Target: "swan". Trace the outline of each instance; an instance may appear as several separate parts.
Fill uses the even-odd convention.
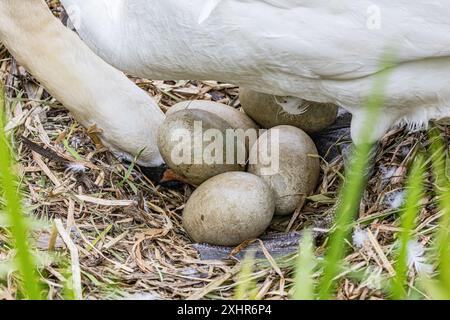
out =
[[[149,168],[150,176],[160,176],[164,171],[165,165],[157,147],[156,138],[158,129],[166,117],[158,106],[148,94],[139,88],[120,71],[108,64],[89,49],[76,34],[66,28],[53,16],[44,0],[0,0],[0,42],[7,47],[10,52],[29,72],[39,80],[46,89],[72,113],[77,121],[87,128],[93,128],[103,144],[111,150],[118,158],[131,161],[139,154],[137,163],[144,168]]]
[[[139,153],[138,165],[163,169],[164,163],[156,146],[157,131],[165,116],[148,94],[134,85],[123,73],[151,79],[179,79],[216,80],[229,82],[263,93],[286,97],[288,111],[294,113],[292,101],[306,101],[337,104],[353,114],[351,129],[353,142],[359,143],[359,132],[364,125],[365,101],[372,91],[374,79],[382,70],[384,52],[393,48],[397,62],[389,66],[390,78],[385,90],[385,105],[379,119],[371,123],[371,139],[376,142],[393,124],[406,123],[413,127],[424,127],[430,119],[450,117],[450,9],[445,0],[390,1],[344,0],[337,1],[309,0],[61,0],[83,41],[54,18],[43,0],[0,0],[0,40],[21,63],[45,86],[48,91],[73,113],[76,119],[86,127],[95,127],[103,143],[119,156],[130,160]]]
[[[260,92],[300,100],[336,104],[348,110],[353,116],[351,130],[353,142],[358,143],[359,131],[364,124],[366,100],[372,91],[375,77],[383,68],[383,59],[389,50],[395,51],[395,63],[389,66],[389,81],[385,89],[385,107],[378,120],[372,124],[371,141],[377,141],[393,125],[406,123],[412,128],[424,128],[430,119],[438,119],[450,116],[450,7],[447,0],[390,1],[345,0],[335,1],[313,0],[111,0],[61,0],[72,20],[78,22],[77,31],[88,46],[102,58],[119,69],[136,76],[154,79],[211,79],[229,82]]]

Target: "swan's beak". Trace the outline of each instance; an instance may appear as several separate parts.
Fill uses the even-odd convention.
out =
[[[163,174],[160,183],[164,183],[174,181],[183,182],[181,183],[189,184],[185,177],[182,176],[177,174],[176,172],[171,169],[166,169]]]
[[[157,167],[140,167],[142,172],[154,183],[161,186],[172,189],[176,189],[182,187],[183,185],[188,183],[184,177],[177,174],[171,169],[167,167],[168,166],[164,164]]]

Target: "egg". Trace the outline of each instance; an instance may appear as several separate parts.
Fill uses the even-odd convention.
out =
[[[198,185],[210,178],[219,174],[230,171],[244,171],[246,166],[246,161],[247,155],[245,141],[237,140],[232,136],[234,129],[226,121],[214,114],[206,111],[193,109],[191,110],[183,110],[174,113],[168,116],[158,130],[158,137],[157,142],[159,150],[167,166],[177,174],[183,177],[185,181],[194,185]]]
[[[234,108],[227,105],[211,101],[201,100],[193,100],[191,101],[186,101],[180,102],[172,106],[166,113],[166,115],[170,115],[176,112],[181,110],[192,109],[197,109],[207,111],[212,113],[220,117],[229,123],[233,128],[238,129],[258,129],[259,127],[253,120],[248,117],[245,113],[241,112]]]
[[[244,172],[228,172],[216,176],[206,181],[195,190],[186,204],[183,214],[183,226],[193,241],[200,243],[206,243],[214,245],[235,246],[247,240],[256,238],[262,234],[270,224],[274,214],[275,206],[274,194],[269,185],[256,175]]]
[[[307,107],[306,112],[299,114],[291,114],[283,110],[280,104],[284,98],[272,95],[260,93],[243,88],[240,88],[240,99],[242,107],[247,115],[264,128],[271,128],[280,125],[289,125],[297,127],[308,133],[314,133],[324,129],[334,123],[337,117],[338,111],[338,107],[332,104],[318,103],[303,100],[302,105],[299,105],[298,110]]]
[[[448,125],[446,126],[450,125],[450,117],[445,117],[447,118],[443,118],[436,121],[438,124],[443,125]]]
[[[203,110],[215,114],[227,122],[231,127],[235,129],[236,139],[238,139],[246,145],[247,155],[250,148],[256,141],[259,135],[259,126],[243,112],[241,112],[234,108],[227,105],[211,101],[201,100],[194,100],[190,101],[183,101],[172,106],[166,113],[166,115],[170,115],[182,110]]]
[[[288,215],[293,213],[297,208],[301,208],[304,204],[306,197],[312,193],[317,185],[320,172],[320,164],[317,154],[317,149],[310,137],[302,130],[292,126],[283,125],[274,127],[260,136],[257,142],[250,151],[248,172],[260,176],[263,180],[267,182],[274,191],[276,204],[275,215]]]

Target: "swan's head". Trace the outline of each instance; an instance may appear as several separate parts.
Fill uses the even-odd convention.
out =
[[[160,185],[163,187],[171,189],[178,189],[182,187],[186,182],[184,178],[178,175],[172,170],[164,163],[157,166],[152,167],[148,167],[142,166],[140,168],[143,174],[149,178],[155,185]]]

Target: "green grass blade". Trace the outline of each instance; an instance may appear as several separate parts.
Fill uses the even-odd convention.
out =
[[[363,172],[367,165],[367,160],[369,157],[370,147],[366,146],[356,147],[353,157],[353,163],[349,167],[350,174],[347,177],[343,190],[340,202],[336,210],[336,222],[335,227],[330,237],[328,246],[324,261],[324,272],[321,280],[319,284],[319,299],[330,299],[335,289],[335,278],[339,272],[341,262],[347,249],[346,240],[349,236],[351,231],[351,226],[357,215],[365,183]]]
[[[415,221],[419,211],[420,202],[423,196],[424,161],[423,156],[419,154],[414,162],[408,178],[406,199],[401,218],[401,229],[399,237],[400,242],[395,267],[396,274],[392,281],[391,290],[392,297],[398,300],[407,298],[407,293],[405,289],[407,284],[408,266],[407,258],[408,252],[408,246],[412,238]]]
[[[17,189],[17,180],[14,174],[13,160],[11,156],[11,152],[7,141],[7,137],[4,131],[4,127],[5,95],[2,84],[0,82],[0,179],[0,191],[4,198],[6,203],[4,210],[8,217],[9,222],[11,226],[10,230],[14,239],[14,244],[17,251],[17,258],[18,269],[21,276],[22,284],[21,292],[27,299],[40,299],[39,279],[37,274],[33,256],[32,256],[28,239],[28,230],[21,204],[21,198]]]
[[[295,274],[295,280],[294,291],[292,299],[297,300],[315,300],[314,291],[314,283],[313,274],[316,263],[314,253],[314,243],[312,235],[310,231],[305,231],[302,237],[300,244],[299,256],[296,263]]]
[[[369,97],[366,108],[366,116],[364,120],[366,130],[359,132],[361,143],[355,146],[351,161],[346,169],[346,180],[341,191],[340,198],[336,210],[336,221],[334,229],[330,235],[329,242],[324,261],[324,270],[322,278],[319,284],[319,299],[330,299],[334,293],[336,285],[336,278],[341,266],[341,262],[344,257],[347,250],[346,240],[349,236],[355,219],[358,213],[360,203],[367,181],[364,173],[369,164],[370,154],[372,147],[369,143],[371,133],[372,123],[378,119],[380,110],[384,103],[384,88],[387,83],[389,73],[388,62],[387,62],[383,71],[378,74],[372,95]],[[387,59],[386,61],[391,61],[391,59]]]
[[[448,185],[446,193],[442,195],[442,197],[440,206],[443,213],[442,219],[441,219],[439,231],[437,239],[439,256],[439,278],[441,285],[446,293],[446,299],[450,300],[450,185]]]
[[[256,284],[254,280],[252,280],[252,276],[253,266],[255,263],[254,255],[248,254],[242,263],[240,273],[239,271],[237,285],[235,292],[234,300],[256,300]]]
[[[450,299],[450,182],[446,174],[446,148],[438,129],[434,128],[430,130],[430,138],[431,142],[430,146],[430,150],[435,180],[435,185],[439,200],[439,208],[442,212],[442,216],[439,223],[439,228],[436,237],[436,248],[438,260],[438,276],[442,292],[446,294],[446,299]]]
[[[127,182],[132,173],[134,168],[136,165],[137,161],[140,157],[144,149],[143,149],[139,151],[139,152],[134,158],[132,162],[129,166],[123,178],[119,183],[118,186],[119,188],[123,186],[125,182]]]

